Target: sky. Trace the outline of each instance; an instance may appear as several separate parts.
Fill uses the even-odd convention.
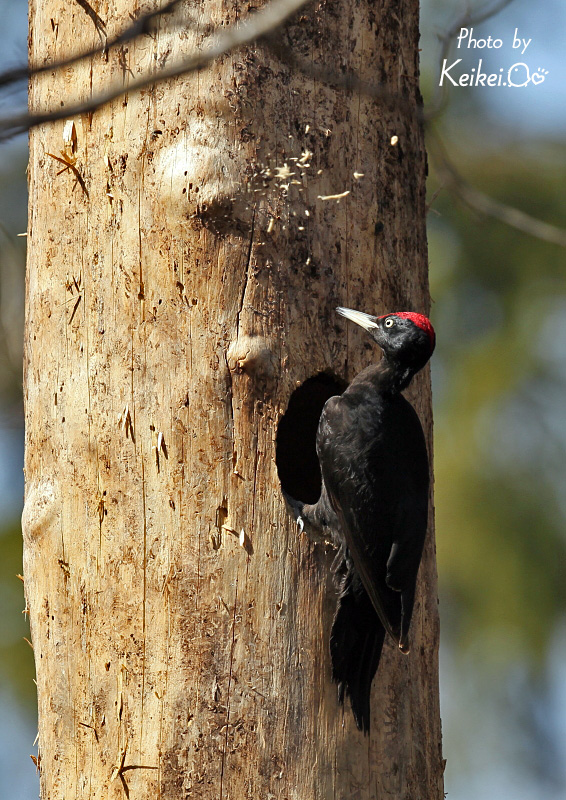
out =
[[[526,140],[536,135],[553,136],[566,130],[566,60],[564,53],[566,38],[566,4],[561,0],[545,0],[535,5],[529,0],[515,0],[494,17],[470,28],[470,35],[462,39],[458,48],[458,37],[454,37],[448,66],[461,57],[462,61],[451,74],[459,75],[476,67],[481,58],[483,73],[498,73],[503,68],[505,75],[514,64],[525,63],[530,73],[547,70],[542,82],[521,87],[495,87],[453,88],[453,94],[473,91],[483,104],[486,114],[498,128],[507,127],[506,136],[512,131],[514,136]],[[434,69],[439,76],[439,38],[461,15],[465,8],[491,8],[496,2],[440,2],[436,0],[421,0],[421,61],[424,71]],[[531,40],[522,56],[523,47],[513,48],[514,38]],[[492,40],[501,39],[501,48],[487,48],[487,38],[491,36]],[[474,46],[473,41],[480,45],[482,39],[486,41],[486,47]],[[522,82],[518,77],[514,82]],[[520,74],[526,74],[522,68]]]

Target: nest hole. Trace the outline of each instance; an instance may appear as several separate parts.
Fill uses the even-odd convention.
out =
[[[346,382],[329,373],[320,373],[304,381],[291,395],[287,409],[278,425],[276,441],[276,463],[279,479],[283,490],[294,498],[309,503],[315,503],[320,496],[321,484],[321,476],[316,449],[316,437],[320,416],[325,403],[330,397],[341,394],[347,386]]]

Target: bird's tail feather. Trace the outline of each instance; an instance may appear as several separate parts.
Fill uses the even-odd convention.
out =
[[[370,698],[372,681],[378,667],[385,635],[385,631],[357,574],[349,572],[342,581],[338,602],[331,633],[330,644],[333,680],[338,684],[338,698],[343,704],[345,695],[349,697],[357,727],[365,733],[369,733],[370,723]]]

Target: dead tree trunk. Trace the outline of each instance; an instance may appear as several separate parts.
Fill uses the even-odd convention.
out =
[[[263,44],[224,56],[205,71],[128,95],[130,80],[197,46],[211,26],[233,23],[248,11],[231,2],[184,7],[190,21],[167,33],[168,17],[136,43],[31,82],[32,109],[60,107],[115,80],[123,81],[124,97],[96,111],[36,129],[31,136],[25,389],[26,419],[25,580],[37,669],[42,798],[185,798],[401,798],[441,800],[442,784],[437,674],[438,627],[432,519],[412,629],[412,654],[406,659],[388,645],[374,685],[371,738],[357,732],[349,708],[341,710],[330,677],[328,638],[334,592],[327,574],[333,554],[299,536],[282,500],[276,462],[276,430],[295,388],[314,375],[307,404],[313,416],[324,396],[378,355],[333,313],[338,304],[373,312],[428,308],[424,189],[425,155],[421,126],[407,110],[418,106],[418,0],[376,4],[373,0],[331,0],[306,7],[276,40],[303,60],[377,81],[404,101],[401,107],[346,93],[306,77]],[[31,0],[30,49],[36,65],[98,42],[98,34],[83,4]],[[308,421],[278,454],[280,471],[312,497],[318,482],[311,456],[315,422]],[[111,36],[137,8],[126,0],[102,1],[95,10]],[[416,380],[412,393],[428,433],[431,429],[428,370]]]

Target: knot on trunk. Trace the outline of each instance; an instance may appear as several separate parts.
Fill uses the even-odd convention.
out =
[[[238,374],[245,373],[259,381],[263,382],[273,377],[276,370],[276,358],[270,341],[258,335],[241,335],[231,343],[227,353],[227,361],[230,372]]]
[[[22,532],[25,540],[30,541],[42,535],[57,518],[61,511],[57,488],[52,481],[43,480],[36,484],[28,487],[27,494],[22,515]]]

